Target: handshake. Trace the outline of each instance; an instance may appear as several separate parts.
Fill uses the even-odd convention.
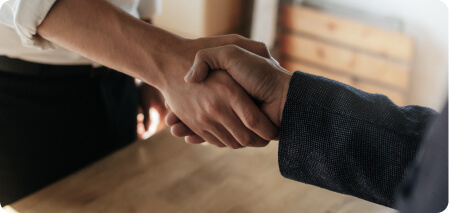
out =
[[[267,145],[270,140],[278,139],[282,113],[286,99],[290,79],[292,74],[279,66],[278,62],[272,58],[265,44],[234,35],[209,38],[204,38],[193,41],[205,44],[214,40],[232,40],[227,45],[202,49],[196,52],[193,64],[185,76],[183,82],[169,88],[165,87],[161,90],[166,100],[166,107],[171,110],[166,117],[166,124],[171,127],[171,133],[175,136],[184,137],[187,143],[195,144],[208,142],[219,147],[228,147],[234,149],[250,146],[255,147],[262,147]]]
[[[172,133],[178,136],[185,136],[188,143],[198,143],[206,141],[215,145],[236,148],[247,146],[265,146],[270,140],[278,138],[282,107],[287,91],[290,74],[284,70],[272,59],[265,45],[236,35],[219,36],[191,40],[183,38],[139,20],[129,15],[105,1],[83,1],[68,0],[57,2],[37,29],[37,34],[44,39],[105,66],[141,80],[154,88],[141,90],[141,94],[155,94],[155,88],[160,91],[172,112],[167,118],[167,123],[172,126]],[[147,103],[141,103],[143,108],[152,105],[158,106],[155,99],[145,98]],[[194,61],[194,66],[184,82],[183,77],[192,65]],[[144,115],[144,123],[147,128],[148,118]],[[102,15],[98,17],[98,10],[102,10]],[[93,16],[97,21],[91,22]]]

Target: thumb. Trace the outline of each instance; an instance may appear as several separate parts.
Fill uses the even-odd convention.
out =
[[[187,74],[185,75],[184,80],[188,83],[197,83],[203,81],[207,76],[209,72],[209,68],[208,64],[203,61],[200,61],[203,59],[198,59],[198,57],[197,56],[193,65]]]
[[[189,83],[195,83],[203,81],[208,75],[209,71],[219,69],[227,70],[230,75],[232,76],[231,70],[228,70],[228,63],[231,58],[235,58],[235,54],[240,48],[234,45],[228,45],[224,46],[206,49],[201,50],[197,52],[193,65],[189,71],[184,78],[185,81]]]

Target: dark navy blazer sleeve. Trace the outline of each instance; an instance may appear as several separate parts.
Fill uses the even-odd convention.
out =
[[[410,106],[400,107],[391,102],[386,96],[378,94],[370,94],[333,80],[296,71],[292,77],[282,117],[279,147],[279,163],[280,171],[284,177],[341,193],[354,196],[389,207],[393,207],[396,190],[405,176],[407,169],[414,161],[424,135],[432,119],[437,113],[430,109],[418,106]]]

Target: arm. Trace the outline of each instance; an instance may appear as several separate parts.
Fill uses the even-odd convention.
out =
[[[333,80],[296,71],[289,79],[285,70],[269,60],[257,56],[235,46],[227,46],[198,52],[191,74],[185,79],[190,82],[201,81],[210,69],[224,69],[255,98],[265,103],[274,102],[272,111],[265,108],[264,112],[276,123],[280,125],[279,164],[281,173],[285,177],[338,192],[355,196],[369,201],[392,207],[397,188],[405,176],[407,167],[413,163],[422,139],[431,120],[437,114],[433,110],[418,106],[398,107],[385,96],[377,94],[370,94]],[[183,124],[176,123],[179,130]],[[280,93],[272,92],[273,88]]]
[[[279,166],[284,177],[311,184],[338,192],[351,195],[386,206],[393,207],[395,196],[398,188],[405,177],[407,168],[414,162],[424,135],[431,120],[436,114],[432,109],[416,106],[399,107],[394,104],[384,95],[366,93],[354,88],[332,80],[296,71],[292,78],[283,114],[279,150]]]
[[[67,49],[80,54],[95,61],[117,70],[138,78],[161,89],[168,79],[163,77],[164,64],[159,62],[167,58],[172,54],[175,46],[181,46],[185,40],[137,19],[109,3],[102,0],[61,0],[56,2],[42,23],[38,26],[37,31],[40,36]],[[152,69],[152,73],[147,71]]]
[[[253,50],[268,57],[268,52],[259,52],[264,49],[258,44],[237,36],[225,36],[192,40],[184,39],[139,20],[131,16],[103,0],[59,0],[54,5],[44,20],[37,29],[38,34],[45,39],[102,64],[134,77],[138,78],[160,90],[173,111],[180,115],[181,120],[191,127],[194,132],[216,145],[223,144],[235,148],[252,142],[261,146],[266,144],[268,139],[276,137],[278,129],[274,127],[241,88],[236,85],[228,75],[223,74],[201,85],[188,85],[181,78],[191,65],[196,51],[202,48],[230,43],[234,43]],[[261,117],[256,123],[250,118]],[[244,131],[235,131],[239,127]]]

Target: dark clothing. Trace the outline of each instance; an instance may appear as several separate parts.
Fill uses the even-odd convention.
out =
[[[282,175],[287,178],[314,185],[341,193],[350,195],[393,208],[396,201],[397,190],[408,174],[408,168],[415,165],[415,161],[427,129],[437,113],[430,109],[418,106],[412,106],[398,107],[383,95],[366,93],[344,84],[321,77],[299,72],[295,72],[292,77],[282,117],[279,150],[279,165]],[[434,164],[441,164],[442,170],[431,175],[443,175],[440,180],[447,179],[447,115],[446,116],[446,137],[436,143],[446,143],[438,145],[441,155]],[[446,195],[430,201],[430,205],[447,206],[447,186],[440,189],[432,188],[426,188],[430,192],[441,190],[446,190]],[[417,166],[423,168],[429,166],[427,160],[425,165],[418,162]],[[404,204],[410,207],[421,204],[408,202]],[[414,196],[421,196],[418,191],[414,191]],[[425,178],[419,182],[432,180]]]
[[[416,161],[409,174],[408,174],[400,192],[397,202],[395,206],[402,212],[412,213],[417,212],[440,212],[447,207],[448,201],[448,106],[447,104],[441,114],[431,126],[421,147]]]
[[[42,70],[39,74],[33,75],[0,71],[0,204],[7,205],[75,171],[128,144],[136,139],[137,91],[134,83],[134,79],[123,74],[104,68],[63,72],[70,67],[64,66],[54,66],[51,71]]]

